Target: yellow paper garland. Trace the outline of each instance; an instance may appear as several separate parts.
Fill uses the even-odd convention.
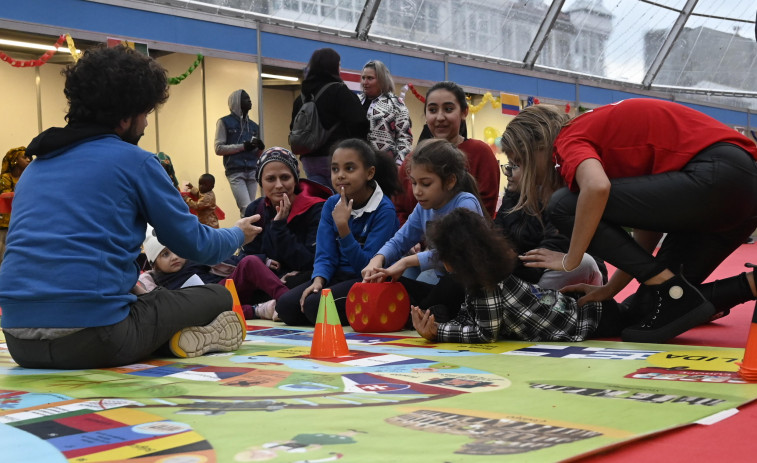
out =
[[[497,109],[501,103],[499,97],[494,97],[490,92],[486,92],[483,97],[481,102],[478,104],[473,106],[469,106],[469,113],[475,114],[479,111],[485,106],[487,102],[491,102],[492,109]]]
[[[76,47],[74,43],[73,39],[70,34],[66,33],[65,36],[68,48],[72,56],[75,63],[78,61],[81,56],[81,53],[77,51]]]

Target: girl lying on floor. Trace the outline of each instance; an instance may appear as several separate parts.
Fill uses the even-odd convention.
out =
[[[582,341],[590,337],[617,337],[623,328],[641,320],[647,314],[622,312],[613,299],[579,304],[581,294],[592,288],[585,284],[568,286],[559,291],[544,289],[511,275],[517,257],[511,246],[486,218],[467,209],[458,208],[431,224],[427,230],[427,240],[437,251],[439,259],[445,267],[466,289],[465,301],[456,318],[446,323],[436,323],[431,310],[423,311],[416,306],[412,306],[411,314],[414,327],[420,335],[430,341],[475,343],[492,342],[499,340],[540,341]],[[756,298],[754,271],[701,286],[702,293],[719,311]]]

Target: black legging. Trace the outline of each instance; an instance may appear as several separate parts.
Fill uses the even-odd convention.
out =
[[[444,274],[436,284],[431,284],[404,277],[400,277],[399,281],[407,290],[409,297],[410,303],[417,306],[422,310],[430,309],[435,317],[435,321],[441,323],[447,322],[455,318],[465,300],[465,288],[449,274]]]
[[[464,301],[465,295],[464,288],[449,275],[444,275],[438,284],[434,285],[410,279],[403,277],[399,279],[408,292],[410,303],[418,306],[423,310],[431,308],[438,322],[445,322],[454,318]],[[278,300],[276,306],[279,318],[288,325],[306,326],[315,324],[318,312],[320,297],[320,293],[310,295],[306,298],[304,311],[300,309],[299,301],[304,290],[309,286],[311,282],[307,282],[285,293]],[[331,288],[337,311],[342,325],[348,325],[346,314],[346,298],[353,284],[363,280],[351,275],[339,275],[334,277],[327,287]]]
[[[700,152],[679,171],[646,176],[612,179],[607,205],[588,249],[589,253],[603,259],[643,282],[667,269],[679,273],[682,264],[684,276],[694,284],[700,284],[729,255],[743,243],[757,227],[757,163],[747,152],[733,144],[717,143]],[[578,194],[563,188],[553,194],[548,208],[551,220],[563,234],[570,236],[573,230]],[[668,233],[655,257],[636,243],[624,227]]]
[[[309,287],[312,281],[307,281],[283,294],[277,301],[276,308],[279,318],[288,325],[301,326],[312,326],[316,323],[321,296],[320,292],[307,295],[305,300],[304,309],[300,307],[300,299],[305,289]],[[348,322],[346,315],[346,298],[353,284],[363,280],[355,275],[347,275],[337,274],[324,288],[330,288],[341,324],[347,326]]]

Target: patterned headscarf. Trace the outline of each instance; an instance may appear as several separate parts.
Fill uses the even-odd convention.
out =
[[[298,161],[295,155],[290,151],[281,147],[272,147],[265,150],[258,159],[257,164],[256,180],[262,187],[262,174],[264,166],[269,163],[275,161],[281,162],[291,169],[295,179],[295,183],[299,181]]]
[[[7,152],[2,161],[2,165],[0,169],[0,173],[10,173],[12,169],[16,166],[18,160],[21,156],[25,156],[26,148],[22,146],[22,147],[13,148]]]

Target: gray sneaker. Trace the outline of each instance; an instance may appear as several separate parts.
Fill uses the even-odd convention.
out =
[[[221,312],[211,323],[204,326],[193,326],[182,329],[173,335],[169,343],[170,351],[179,358],[190,358],[199,356],[209,352],[227,352],[236,350],[240,347],[246,336],[246,322],[234,311]]]

